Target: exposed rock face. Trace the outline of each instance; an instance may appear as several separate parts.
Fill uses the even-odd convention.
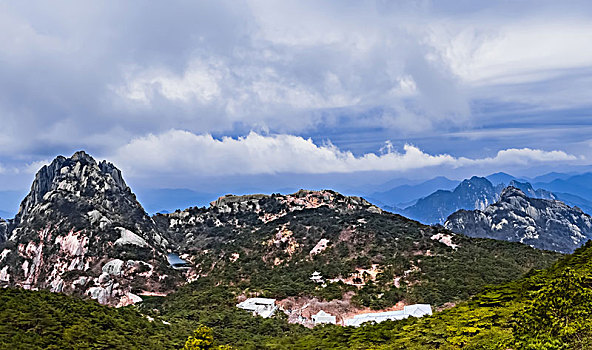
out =
[[[7,238],[8,224],[4,219],[0,218],[0,246],[5,242]]]
[[[521,242],[537,248],[567,253],[571,252],[592,237],[592,218],[576,207],[570,207],[564,203],[556,200],[530,198],[522,191],[514,187],[508,187],[502,193],[499,201],[482,210],[461,210],[451,215],[445,223],[445,227],[453,231],[474,237],[491,238],[502,240]]]
[[[167,214],[157,214],[154,218],[161,230],[170,232],[171,236],[177,237],[177,242],[183,246],[195,246],[196,241],[206,233],[220,227],[241,229],[247,227],[254,227],[280,218],[291,212],[322,207],[331,209],[341,213],[363,210],[379,214],[382,210],[360,197],[349,197],[330,190],[315,191],[301,190],[293,194],[283,195],[279,194],[267,195],[258,194],[241,196],[227,195],[222,197],[211,203],[209,208],[192,208]]]
[[[416,204],[399,211],[403,215],[426,224],[444,223],[447,217],[452,213],[460,209],[484,209],[490,204],[495,203],[499,197],[499,193],[503,187],[499,188],[495,187],[486,178],[478,177],[472,177],[472,178],[461,182],[453,191],[439,190],[428,196],[418,200]]]
[[[134,293],[145,291],[161,292],[173,285],[169,274],[175,273],[167,267],[166,256],[169,241],[159,233],[153,220],[148,217],[123,179],[120,172],[113,164],[103,161],[99,163],[84,152],[77,152],[70,158],[58,157],[49,165],[45,166],[37,173],[30,192],[22,202],[0,259],[0,271],[4,271],[1,284],[34,289],[48,289],[58,292],[88,295],[105,304],[117,305],[138,299]]]

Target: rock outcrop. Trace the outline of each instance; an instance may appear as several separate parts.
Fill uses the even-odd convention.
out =
[[[560,201],[556,200],[531,198],[519,189],[512,187],[507,187],[502,193],[499,201],[482,210],[461,210],[449,216],[445,224],[447,229],[473,237],[490,238],[524,243],[540,249],[551,250],[566,253],[572,252],[592,237],[592,218],[576,207],[571,207]]]
[[[144,292],[163,292],[175,285],[175,272],[167,266],[166,254],[170,242],[159,233],[153,220],[147,215],[122,177],[120,172],[113,164],[103,161],[98,163],[89,155],[81,151],[68,158],[59,156],[50,164],[43,167],[36,175],[30,191],[21,204],[0,257],[0,284],[31,289],[48,289],[52,291],[91,296],[103,304],[120,305],[139,300],[137,294]]]
[[[363,210],[380,214],[382,210],[360,197],[346,196],[330,190],[313,191],[307,190],[301,190],[293,194],[284,195],[280,194],[265,195],[261,194],[239,196],[231,195],[224,196],[211,203],[209,208],[200,208],[194,207],[172,213],[155,215],[154,218],[162,232],[169,232],[170,236],[175,237],[178,244],[183,247],[196,247],[196,241],[217,228],[234,229],[239,229],[247,227],[255,227],[278,219],[292,212],[309,209],[326,208],[342,213]]]
[[[6,241],[9,223],[5,220],[1,218],[0,219],[0,247]]]

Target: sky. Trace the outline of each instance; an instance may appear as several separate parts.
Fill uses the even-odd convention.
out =
[[[188,188],[203,192],[260,191],[309,186],[350,188],[378,185],[393,179],[425,179],[442,175],[457,179],[500,171],[532,176],[551,171],[588,171],[592,153],[592,6],[589,1],[302,1],[69,1],[0,1],[0,190],[27,190],[36,171],[59,154],[68,156],[81,148],[98,159],[108,159],[121,168],[128,183],[138,188]]]

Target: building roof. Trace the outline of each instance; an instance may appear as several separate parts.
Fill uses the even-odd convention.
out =
[[[270,317],[274,313],[277,308],[275,304],[276,300],[268,298],[250,298],[236,305],[237,307],[245,310],[250,311],[265,318]]]
[[[368,313],[356,315],[352,318],[345,320],[345,326],[359,326],[366,322],[377,322],[377,323],[388,320],[401,320],[411,316],[416,317],[420,317],[433,314],[430,304],[417,304],[413,305],[405,306],[403,310],[374,313]]]
[[[417,317],[421,317],[425,315],[432,315],[432,310],[431,305],[427,304],[415,304],[413,305],[405,306],[404,308],[404,312],[409,315],[412,316]]]
[[[262,298],[256,297],[258,298],[249,298],[238,304],[241,305],[250,305],[248,304],[255,305],[275,305],[276,299],[266,298]]]
[[[332,316],[332,315],[328,313],[323,310],[321,310],[316,314],[313,316]]]
[[[320,310],[318,313],[312,316],[312,320],[316,323],[330,323],[335,324],[336,322],[336,316],[330,315],[332,314],[327,313],[323,310]]]

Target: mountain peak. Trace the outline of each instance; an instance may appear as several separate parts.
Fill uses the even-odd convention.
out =
[[[592,237],[592,218],[577,208],[572,208],[559,200],[528,197],[521,189],[509,185],[502,191],[499,201],[480,210],[466,211],[458,211],[450,215],[444,225],[447,229],[473,237],[486,238],[492,238],[500,240],[517,241],[541,249],[552,250],[560,252],[571,252]]]
[[[509,186],[517,188],[522,190],[523,192],[534,191],[534,189],[530,183],[528,182],[521,182],[516,180],[512,180],[508,185]]]
[[[466,179],[461,182],[461,187],[475,185],[483,187],[493,187],[493,186],[489,180],[483,177],[474,176],[469,179]]]
[[[17,215],[17,222],[24,216],[30,213],[31,209],[38,204],[51,199],[55,195],[63,196],[72,195],[79,197],[92,197],[99,193],[114,192],[124,192],[131,195],[131,191],[122,178],[120,170],[110,163],[103,161],[97,164],[94,158],[84,151],[78,151],[69,158],[58,156],[48,165],[44,166],[37,172],[29,193],[22,202]]]
[[[516,187],[512,186],[507,186],[509,187],[504,188],[500,196],[500,200],[502,200],[506,199],[510,197],[517,197],[515,196],[522,197],[527,197],[525,193],[520,189]]]
[[[157,229],[156,224],[146,213],[122,178],[121,173],[113,164],[105,161],[98,162],[84,151],[78,151],[69,158],[58,156],[48,165],[42,167],[36,175],[29,193],[22,202],[14,222],[7,225],[0,223],[0,236],[7,237],[9,243],[4,260],[0,259],[0,268],[5,272],[0,285],[20,286],[24,288],[38,288],[61,292],[90,296],[105,304],[120,305],[139,299],[132,291],[134,282],[144,281],[148,292],[159,292],[167,290],[167,284],[179,278],[166,268],[166,251],[169,247],[169,242]],[[18,260],[20,264],[9,264]]]
[[[71,156],[70,160],[75,161],[83,161],[95,163],[95,161],[93,157],[88,154],[83,150],[81,150],[76,152]]]

